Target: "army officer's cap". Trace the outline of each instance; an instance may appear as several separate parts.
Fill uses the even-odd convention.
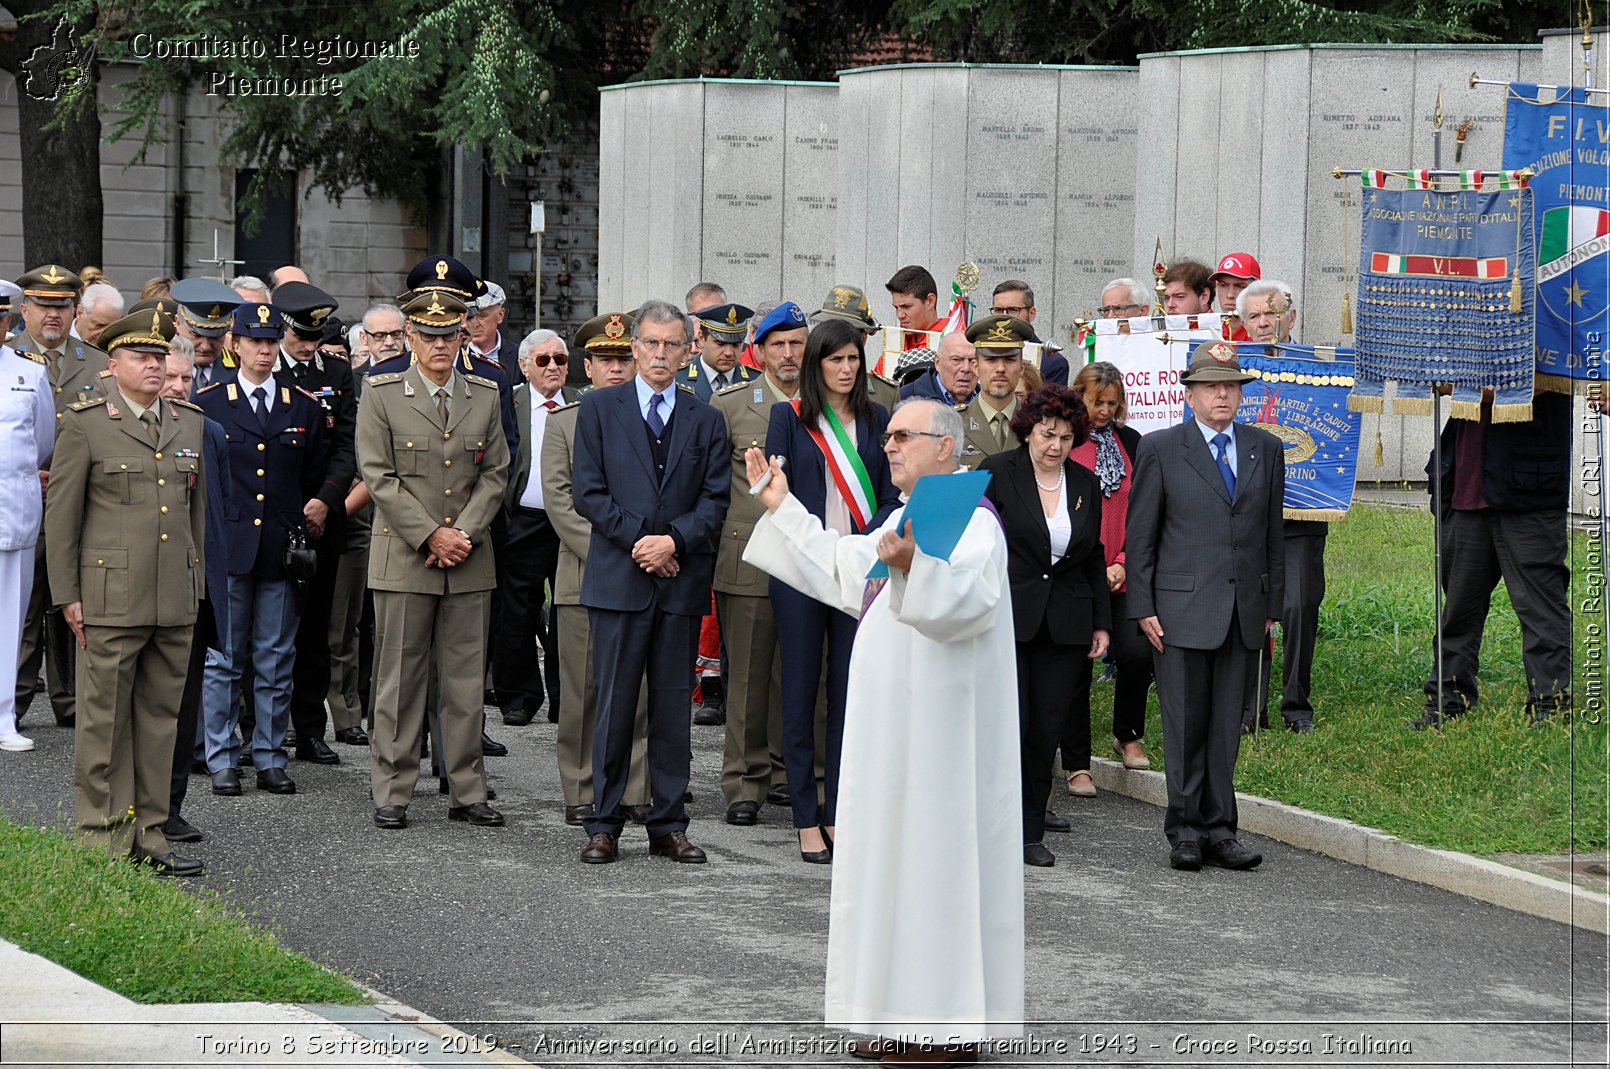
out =
[[[598,315],[578,328],[574,338],[574,346],[589,355],[630,355],[630,335],[636,317],[630,312],[616,312]]]
[[[715,340],[730,343],[740,343],[745,339],[754,311],[735,302],[703,308],[691,314],[699,321],[706,333],[713,336]]]
[[[880,327],[870,314],[870,306],[864,291],[857,287],[846,285],[835,285],[824,300],[821,308],[811,313],[809,317],[813,323],[819,323],[824,319],[837,319],[847,322],[861,330],[872,333]]]
[[[16,283],[25,297],[43,305],[74,305],[82,292],[82,284],[78,275],[56,264],[49,264],[28,272],[17,279]]]
[[[189,329],[199,336],[209,338],[221,337],[229,331],[232,313],[244,300],[237,292],[215,279],[188,278],[174,282],[170,289],[171,299],[179,305],[178,313]]]
[[[428,290],[411,294],[401,308],[410,324],[423,334],[440,336],[454,334],[462,329],[467,309],[465,301],[452,293],[435,290]]]
[[[998,352],[1009,350],[1021,351],[1026,343],[1035,337],[1033,329],[1026,321],[1012,316],[987,316],[969,326],[965,334],[966,338],[979,352],[981,357],[993,351]]]
[[[156,309],[150,309],[126,314],[105,328],[100,337],[100,343],[108,353],[114,355],[117,349],[130,349],[168,353],[175,331],[172,316]]]

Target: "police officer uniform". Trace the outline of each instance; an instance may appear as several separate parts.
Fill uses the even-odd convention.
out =
[[[324,409],[313,396],[272,373],[260,384],[245,378],[214,384],[197,395],[197,405],[224,429],[233,483],[231,507],[226,517],[229,546],[229,650],[210,651],[205,672],[204,707],[207,764],[215,795],[240,794],[236,749],[241,680],[251,677],[254,718],[250,751],[259,789],[282,794],[295,793],[296,786],[285,773],[284,742],[289,719],[297,621],[296,592],[286,566],[287,541],[303,525],[303,504],[323,482],[326,462]],[[236,336],[278,339],[284,327],[277,307],[253,302],[238,306],[232,328]]]
[[[539,457],[546,515],[561,541],[553,588],[553,604],[559,648],[560,697],[555,749],[564,797],[566,822],[578,826],[594,812],[593,749],[597,713],[590,622],[579,595],[593,526],[575,511],[571,485],[579,401],[559,408],[549,415]],[[632,358],[629,336],[633,320],[631,313],[606,313],[587,321],[575,334],[574,347],[591,356],[608,354]],[[622,804],[631,810],[650,805],[646,763],[647,703],[646,684],[639,697],[626,789]]]
[[[399,373],[370,374],[359,416],[358,447],[362,477],[377,505],[368,570],[376,608],[374,723],[370,751],[375,824],[388,828],[406,827],[406,811],[418,774],[419,746],[432,664],[440,664],[440,749],[450,789],[449,818],[481,825],[502,825],[503,817],[486,805],[487,790],[480,741],[483,712],[482,672],[464,667],[484,665],[491,595],[496,579],[489,529],[502,506],[509,462],[507,439],[501,433],[496,383],[458,370],[456,363],[441,387],[417,365]],[[448,292],[418,293],[403,309],[413,331],[437,336],[461,334],[465,303]],[[440,529],[460,531],[473,548],[457,566],[439,567],[431,561],[430,538]]]
[[[221,339],[228,333],[234,311],[242,302],[240,295],[219,281],[205,278],[189,278],[176,281],[170,289],[171,299],[177,306],[175,323],[177,332],[192,339]],[[214,383],[233,379],[237,368],[232,356],[226,364],[227,351],[220,348],[209,363],[195,362],[192,395]]]
[[[75,735],[76,824],[83,833],[107,845],[114,856],[128,853],[153,865],[161,874],[196,875],[202,864],[172,856],[161,828],[169,811],[169,781],[179,707],[199,601],[204,590],[203,416],[191,402],[156,399],[143,411],[113,385],[105,393],[70,404],[60,423],[45,511],[51,588],[58,607],[82,611],[84,643],[77,664],[78,716]],[[136,350],[167,351],[174,329],[170,318],[156,311],[123,317],[101,334],[114,354]]]
[[[702,400],[708,402],[714,393],[730,385],[752,381],[762,374],[738,361],[730,371],[720,372],[705,361],[702,353],[697,355],[677,373],[676,382],[692,390]],[[714,342],[741,345],[747,335],[754,311],[742,305],[728,303],[707,308],[691,313],[699,329]]]
[[[980,359],[980,380],[969,403],[957,407],[962,417],[964,433],[959,460],[964,466],[976,470],[985,456],[1016,448],[1019,443],[1008,425],[1017,410],[1017,398],[1012,396],[1004,409],[999,411],[987,401],[983,381],[983,362],[987,356],[1016,354],[1020,360],[1025,343],[1034,336],[1032,327],[1025,321],[1013,316],[990,316],[973,323],[966,331],[966,339],[974,345]]]
[[[43,360],[36,356],[23,357],[8,346],[0,345],[0,466],[0,680],[14,680],[22,632],[34,582],[35,558],[43,517],[39,472],[47,467],[53,450],[56,424],[51,390]],[[31,751],[33,742],[18,733],[14,690],[9,686],[0,686],[0,751]],[[45,586],[45,576],[38,576],[38,583]]]
[[[60,615],[49,611],[51,596],[47,572],[45,539],[36,543],[35,575],[24,626],[15,693],[17,716],[25,715],[36,690],[41,660],[45,661],[48,689],[57,723],[71,726],[74,715],[74,663],[78,644]],[[71,402],[101,395],[99,373],[106,369],[107,352],[65,332],[53,348],[23,329],[9,343],[20,355],[41,357],[46,364],[58,425]],[[29,272],[16,280],[24,302],[65,307],[69,318],[83,287],[76,274],[52,263]]]

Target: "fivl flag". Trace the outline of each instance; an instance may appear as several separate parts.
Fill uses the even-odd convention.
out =
[[[1610,106],[1578,86],[1544,103],[1534,83],[1511,83],[1508,88],[1503,160],[1505,168],[1528,168],[1536,174],[1529,184],[1536,204],[1536,368],[1544,385],[1567,386],[1566,379],[1605,379],[1604,356],[1610,304]]]

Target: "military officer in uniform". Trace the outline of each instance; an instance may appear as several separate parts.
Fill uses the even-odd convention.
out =
[[[729,303],[713,306],[691,313],[700,342],[696,355],[677,373],[676,382],[690,388],[702,400],[708,402],[714,393],[736,383],[748,382],[759,377],[759,373],[741,364],[739,358],[754,312],[741,305]]]
[[[9,685],[15,676],[23,626],[35,576],[35,557],[42,524],[42,494],[40,472],[46,468],[53,450],[56,423],[51,391],[43,360],[36,356],[24,357],[0,343],[0,381],[5,384],[0,396],[0,505],[0,682],[0,751],[32,751],[35,743],[18,732],[13,688]],[[43,585],[44,575],[36,578]]]
[[[231,353],[227,362],[223,358],[223,341],[228,332],[233,312],[243,301],[236,292],[215,279],[187,278],[175,282],[171,288],[171,300],[179,305],[175,320],[176,334],[188,340],[194,348],[194,391],[200,391],[215,382],[234,377],[236,364]]]
[[[166,354],[174,331],[171,318],[152,310],[133,314],[108,325],[102,336],[111,351],[107,392],[72,403],[60,422],[46,511],[52,594],[78,641],[77,686],[79,712],[75,735],[76,826],[118,856],[128,854],[164,875],[198,876],[202,864],[173,855],[161,829],[169,813],[169,782],[180,704],[198,606],[204,591],[203,416],[191,402],[160,400]]]
[[[1017,411],[1016,390],[1022,375],[1024,345],[1033,336],[1033,329],[1026,321],[1010,316],[992,316],[978,320],[968,328],[965,336],[977,352],[979,386],[968,404],[958,407],[962,417],[965,436],[959,459],[963,465],[976,470],[985,456],[1017,448],[1017,438],[1010,429],[1010,421]]]
[[[817,325],[824,319],[837,319],[848,323],[862,332],[864,341],[881,328],[871,315],[869,303],[863,289],[854,286],[834,285],[819,309],[811,313],[808,318],[813,325]]]
[[[322,485],[327,464],[325,411],[313,395],[295,386],[275,367],[284,321],[275,305],[251,302],[237,307],[232,326],[239,363],[237,380],[215,383],[196,395],[198,406],[224,429],[232,477],[229,529],[229,649],[209,652],[204,685],[206,760],[215,795],[241,795],[236,748],[242,680],[251,680],[253,718],[250,751],[259,790],[292,795],[297,788],[286,772],[285,736],[291,713],[293,666],[298,655],[296,590],[285,563],[288,539],[305,525],[304,503]]]
[[[463,669],[484,664],[495,566],[489,530],[503,503],[509,464],[508,438],[501,433],[497,383],[456,369],[466,304],[451,293],[425,290],[403,306],[415,364],[402,372],[370,375],[360,416],[358,443],[362,477],[376,505],[368,574],[376,606],[375,689],[371,743],[374,822],[381,828],[404,828],[417,774],[430,666],[439,665],[441,751],[449,788],[449,819],[484,826],[500,826],[505,818],[489,806],[480,742],[483,716],[482,672]]]
[[[591,524],[575,512],[571,485],[579,401],[557,408],[548,418],[539,459],[546,514],[561,543],[553,591],[561,679],[555,749],[564,794],[566,823],[578,827],[594,814],[593,745],[596,720],[596,687],[593,679],[591,634],[587,609],[581,604],[580,591],[592,530]],[[630,313],[606,313],[586,322],[575,334],[575,349],[582,351],[590,389],[619,385],[632,378],[635,366],[629,335],[633,319]],[[645,820],[650,800],[646,763],[646,691],[640,694],[623,805],[634,820]]]
[[[22,293],[18,301],[24,327],[9,343],[19,354],[44,358],[58,425],[71,402],[100,395],[99,373],[107,368],[107,353],[95,346],[69,336],[68,329],[82,287],[78,275],[52,263],[32,271],[15,280]],[[36,690],[41,660],[45,661],[50,699],[57,723],[69,727],[74,721],[75,642],[60,615],[49,610],[52,602],[46,566],[47,548],[43,536],[36,545],[35,578],[25,619],[15,694],[18,720],[26,713]],[[44,477],[48,493],[48,471]]]

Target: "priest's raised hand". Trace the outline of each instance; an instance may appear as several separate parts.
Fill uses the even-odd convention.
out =
[[[763,450],[758,447],[751,447],[745,454],[746,468],[751,494],[755,495],[768,512],[774,512],[787,498],[789,491],[788,481],[783,472],[783,459],[779,457],[766,458]]]

